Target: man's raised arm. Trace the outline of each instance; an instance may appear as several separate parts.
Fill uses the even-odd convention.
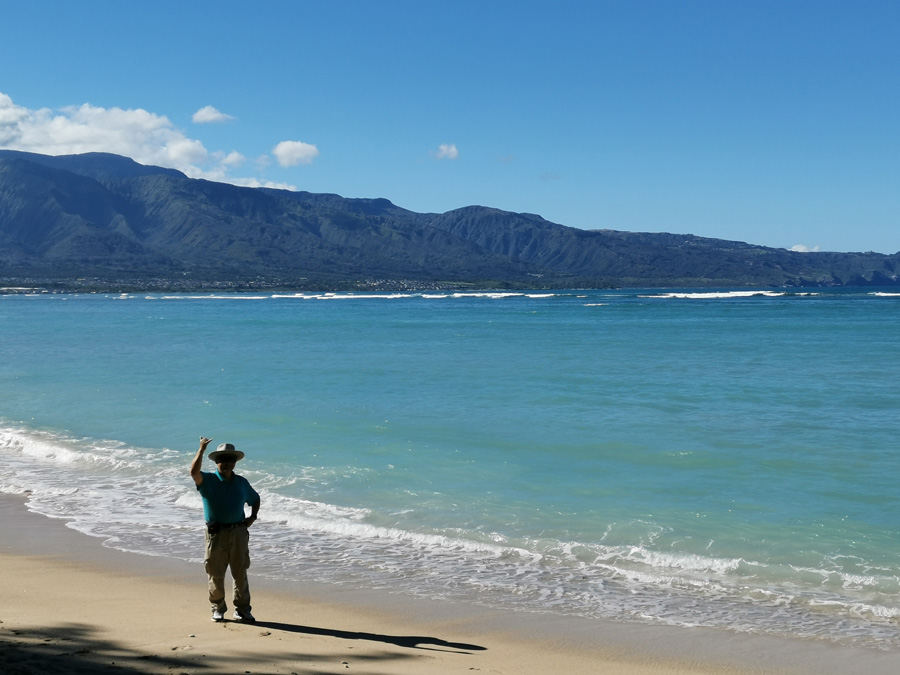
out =
[[[211,441],[212,439],[204,437],[200,437],[200,447],[191,465],[190,472],[195,484],[199,486],[202,482],[202,464],[207,446]]]

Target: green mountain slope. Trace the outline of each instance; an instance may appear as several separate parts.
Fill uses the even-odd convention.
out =
[[[293,286],[404,282],[408,284],[501,284],[519,286],[604,286],[878,284],[897,284],[898,256],[869,253],[803,253],[688,235],[585,231],[552,223],[536,215],[511,213],[475,205],[440,214],[420,214],[403,209],[384,199],[348,199],[335,195],[242,187],[188,178],[178,171],[141,165],[123,157],[100,153],[55,157],[0,150],[0,279],[93,277],[107,284],[176,280],[186,286],[225,282]]]

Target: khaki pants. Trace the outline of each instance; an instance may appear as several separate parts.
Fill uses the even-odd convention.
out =
[[[249,550],[249,532],[246,526],[240,525],[233,528],[221,530],[213,535],[206,533],[205,569],[209,578],[209,599],[213,610],[226,611],[225,592],[224,582],[226,570],[230,567],[233,580],[233,602],[236,609],[250,611],[250,593],[246,570],[250,567]]]

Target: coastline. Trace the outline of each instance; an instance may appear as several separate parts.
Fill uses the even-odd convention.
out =
[[[28,511],[23,497],[0,494],[0,568],[9,587],[0,614],[0,671],[15,665],[22,673],[270,673],[274,675],[352,672],[399,674],[473,672],[546,675],[558,673],[607,672],[626,675],[777,674],[896,673],[900,664],[900,654],[839,647],[819,641],[782,639],[695,628],[632,625],[486,610],[482,608],[408,598],[341,587],[287,586],[251,576],[257,625],[209,621],[203,565],[116,551],[55,521]]]

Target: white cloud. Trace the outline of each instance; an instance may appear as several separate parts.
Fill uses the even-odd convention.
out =
[[[819,252],[820,246],[809,247],[801,244],[793,245],[790,250],[796,252]]]
[[[141,163],[161,165],[187,171],[210,160],[210,155],[200,141],[189,138],[175,128],[167,117],[154,114],[142,109],[100,108],[89,104],[67,107],[55,112],[49,109],[30,110],[15,104],[9,96],[0,93],[0,147],[51,155],[74,154],[89,152],[107,152],[128,156]]]
[[[457,159],[459,155],[458,149],[455,144],[441,144],[436,152],[431,153],[438,160],[448,159],[453,160]]]
[[[103,108],[87,104],[67,107],[56,111],[45,108],[33,110],[15,104],[9,96],[0,91],[0,148],[52,155],[80,154],[90,152],[106,152],[129,157],[142,164],[178,169],[190,177],[199,178],[251,187],[273,187],[292,190],[297,188],[285,183],[268,181],[253,177],[236,177],[229,172],[247,160],[240,152],[208,151],[201,141],[189,137],[174,126],[168,117],[140,109]],[[205,111],[209,122],[209,111],[218,112],[210,106],[195,113],[195,118]],[[257,167],[263,169],[262,163],[257,162]]]
[[[210,155],[200,141],[188,137],[174,127],[167,117],[139,109],[100,108],[87,103],[80,106],[71,106],[55,112],[46,108],[31,110],[15,104],[9,96],[0,93],[0,147],[49,155],[70,155],[88,152],[109,152],[129,157],[143,164],[153,164],[179,169],[188,173],[201,171],[199,166],[210,161]]]
[[[234,119],[233,116],[222,113],[213,106],[207,105],[193,114],[192,121],[196,124],[204,124],[225,122]]]
[[[236,151],[233,151],[227,154],[221,152],[213,153],[219,163],[225,166],[232,167],[236,167],[242,165],[247,159],[240,153]]]
[[[307,165],[312,163],[315,158],[319,155],[319,151],[316,146],[306,143],[298,141],[282,141],[276,145],[272,152],[279,164],[283,167],[289,167],[301,164]]]
[[[13,131],[28,115],[27,109],[15,105],[9,96],[0,92],[0,144],[6,144]]]

